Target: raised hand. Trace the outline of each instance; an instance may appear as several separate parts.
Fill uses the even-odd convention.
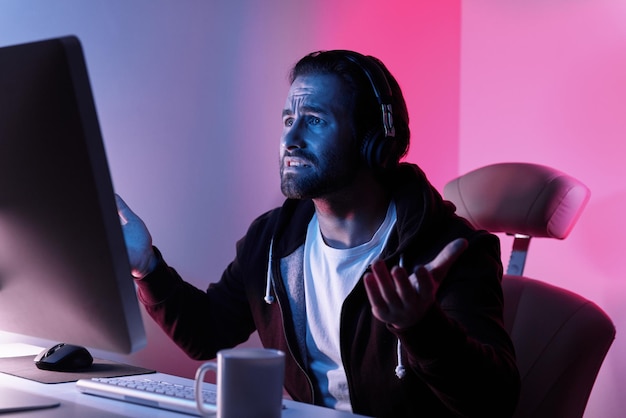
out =
[[[139,280],[156,268],[157,260],[152,247],[152,238],[145,224],[128,206],[119,195],[115,195],[118,212],[122,226],[123,233],[126,244],[131,270],[131,274]]]
[[[435,301],[435,296],[439,286],[445,277],[450,267],[454,262],[467,247],[468,243],[465,239],[460,238],[448,243],[435,258],[425,265],[418,266],[410,276],[404,267],[394,266],[390,272],[383,260],[377,260],[372,265],[372,271],[365,274],[364,279],[365,288],[372,307],[373,314],[377,319],[399,329],[410,327],[418,322],[425,314]]]

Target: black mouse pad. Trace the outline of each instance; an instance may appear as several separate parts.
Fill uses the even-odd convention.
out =
[[[34,363],[35,356],[22,356],[18,357],[12,357],[0,358],[0,372],[35,381],[42,383],[63,383],[76,381],[80,379],[99,377],[113,377],[152,373],[156,370],[147,369],[102,359],[94,358],[93,364],[90,367],[80,371],[68,372],[62,372],[42,370],[38,369]]]

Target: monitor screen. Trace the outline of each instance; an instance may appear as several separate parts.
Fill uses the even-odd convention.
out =
[[[81,44],[76,37],[69,36],[19,45],[0,48],[0,330],[53,342],[64,342],[117,353],[130,353],[145,346],[145,334],[115,202],[113,188]]]

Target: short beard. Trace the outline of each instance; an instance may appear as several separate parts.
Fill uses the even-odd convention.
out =
[[[286,197],[292,199],[313,199],[328,196],[341,190],[353,182],[360,167],[361,160],[359,156],[352,153],[342,153],[345,155],[350,155],[350,157],[346,158],[339,155],[339,153],[334,152],[327,154],[322,161],[314,156],[302,151],[290,155],[296,155],[305,159],[309,162],[312,168],[311,173],[305,174],[283,174],[283,161],[280,165],[281,191]]]

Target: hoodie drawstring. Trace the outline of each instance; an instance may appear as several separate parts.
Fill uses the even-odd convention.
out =
[[[272,280],[271,268],[273,248],[273,238],[270,243],[268,261],[266,284],[264,300],[267,304],[271,304],[274,302],[274,298],[271,294],[271,278]]]
[[[398,379],[402,379],[406,374],[406,371],[404,365],[403,367],[401,349],[402,344],[398,338],[397,349],[397,365],[395,369],[395,375],[396,375]]]
[[[397,365],[395,369],[395,375],[396,375],[398,379],[402,379],[406,374],[406,371],[402,361],[402,345],[400,340],[398,337],[397,342]],[[401,254],[399,261],[399,267],[404,267],[403,262],[403,257]]]
[[[267,272],[266,281],[266,288],[265,292],[264,301],[268,304],[272,304],[275,299],[271,294],[271,282],[272,278],[271,269],[273,250],[273,238],[270,243],[269,252]],[[402,357],[402,344],[398,338],[397,345],[397,365],[394,371],[398,379],[402,379],[406,374],[406,370],[403,364]],[[399,266],[403,268],[403,258],[401,257],[399,261]]]

